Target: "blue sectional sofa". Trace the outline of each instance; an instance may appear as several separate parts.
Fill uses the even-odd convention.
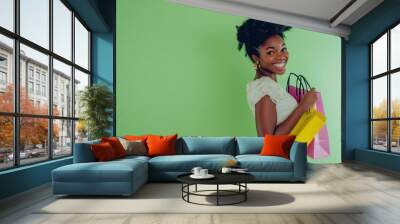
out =
[[[199,166],[208,169],[212,172],[217,172],[231,159],[236,160],[241,167],[246,169],[256,177],[256,181],[265,182],[275,181],[302,182],[306,181],[306,147],[305,143],[293,142],[290,153],[290,159],[273,156],[262,156],[258,155],[263,145],[264,138],[259,137],[180,137],[177,142],[177,155],[152,157],[140,156],[128,156],[121,159],[105,162],[96,162],[89,146],[100,141],[93,141],[75,144],[74,163],[56,169],[52,171],[53,194],[84,195],[130,195],[134,193],[148,181],[158,182],[163,181],[175,181],[178,175],[189,172],[194,167]]]

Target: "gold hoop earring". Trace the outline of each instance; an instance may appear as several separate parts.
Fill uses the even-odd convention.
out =
[[[261,70],[262,69],[261,66],[260,62],[258,61],[256,65],[256,70]]]

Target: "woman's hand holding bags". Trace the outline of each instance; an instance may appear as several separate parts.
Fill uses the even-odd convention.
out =
[[[330,155],[329,137],[328,134],[327,126],[325,125],[326,121],[325,113],[320,92],[316,92],[314,88],[311,87],[306,79],[303,75],[298,75],[294,73],[290,73],[287,82],[287,92],[294,97],[298,103],[303,104],[309,108],[310,104],[316,104],[311,109],[303,114],[293,129],[290,134],[296,135],[296,141],[308,143],[307,154],[308,156],[314,159],[324,158]],[[296,85],[294,86],[289,83],[292,76],[296,77]],[[313,99],[315,97],[306,92],[315,92],[317,100]]]

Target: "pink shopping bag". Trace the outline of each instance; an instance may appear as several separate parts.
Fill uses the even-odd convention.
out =
[[[329,137],[328,133],[327,126],[326,123],[319,132],[309,144],[307,148],[307,154],[310,158],[315,159],[319,159],[327,157],[330,155]],[[300,102],[303,97],[305,93],[311,89],[311,87],[303,75],[298,75],[294,73],[290,73],[287,82],[287,89],[288,93],[294,97],[298,103]],[[318,91],[317,96],[316,109],[324,115],[325,113],[321,93]],[[291,84],[290,81],[291,76],[295,76],[296,80],[296,84],[294,85]]]

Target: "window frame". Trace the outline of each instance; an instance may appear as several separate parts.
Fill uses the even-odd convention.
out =
[[[400,120],[400,117],[392,117],[391,104],[392,104],[391,100],[391,83],[392,75],[394,75],[400,71],[400,67],[391,69],[391,30],[397,26],[400,26],[400,20],[394,23],[370,42],[368,43],[369,51],[369,107],[369,149],[375,151],[383,152],[398,155],[400,152],[393,152],[392,149],[391,123],[394,121]],[[382,77],[386,77],[387,95],[387,109],[386,118],[373,118],[373,82],[374,80]],[[373,44],[378,40],[386,34],[387,36],[387,64],[386,71],[382,73],[374,75],[373,72]],[[386,151],[374,148],[373,137],[373,121],[386,121],[387,130],[386,131],[387,138],[386,139]]]
[[[0,116],[9,117],[13,118],[13,153],[14,157],[13,166],[10,167],[0,168],[0,172],[17,168],[73,156],[75,139],[75,130],[76,122],[80,118],[75,116],[75,109],[73,106],[70,116],[59,116],[53,115],[53,77],[54,73],[53,64],[53,59],[63,63],[71,67],[71,80],[72,85],[71,90],[72,95],[71,104],[74,105],[75,101],[75,69],[76,69],[88,75],[89,81],[88,86],[92,85],[92,59],[91,55],[92,43],[91,44],[92,31],[79,15],[72,8],[65,0],[59,0],[67,9],[71,11],[71,16],[70,20],[71,24],[71,59],[68,59],[54,52],[53,26],[54,22],[53,11],[53,0],[48,0],[49,4],[49,45],[48,49],[20,35],[20,0],[14,0],[13,3],[14,16],[13,21],[14,30],[12,31],[0,26],[0,35],[13,39],[13,53],[12,74],[14,81],[13,105],[14,109],[13,112],[4,112],[0,111]],[[48,65],[48,81],[46,87],[48,94],[45,92],[48,97],[48,105],[49,109],[47,115],[21,113],[20,108],[20,48],[20,43],[48,56],[49,60]],[[43,118],[47,119],[48,125],[47,147],[48,153],[47,158],[36,162],[21,164],[20,157],[20,118]],[[60,120],[71,121],[71,153],[67,155],[57,156],[53,155],[54,151],[52,134],[53,132],[53,121]],[[75,63],[75,18],[81,23],[88,32],[88,70]],[[31,80],[29,73],[25,74],[27,83],[30,80],[36,85],[36,70],[33,70],[33,79]],[[41,72],[38,80],[41,84]],[[27,63],[27,72],[29,67]]]

